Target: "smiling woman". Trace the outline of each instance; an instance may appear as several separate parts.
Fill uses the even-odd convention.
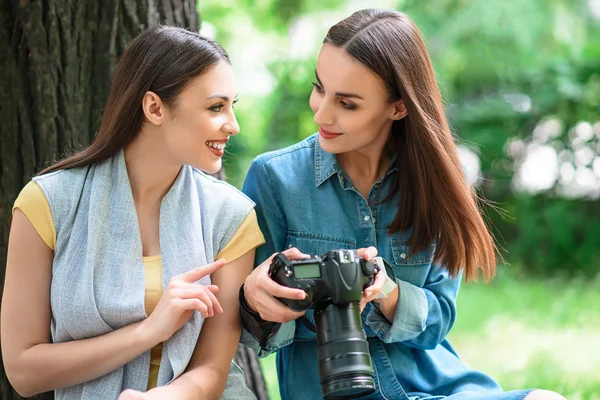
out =
[[[258,156],[252,163],[242,190],[257,203],[258,221],[267,243],[257,250],[257,263],[278,251],[294,246],[306,254],[322,254],[338,248],[361,248],[366,259],[380,254],[388,263],[396,278],[379,298],[383,285],[379,279],[362,293],[362,322],[373,367],[373,393],[367,398],[386,399],[510,400],[563,399],[559,394],[540,390],[517,390],[504,392],[494,379],[465,365],[446,338],[456,319],[456,298],[463,274],[467,279],[492,278],[496,265],[495,243],[483,220],[476,198],[467,183],[446,117],[431,61],[419,30],[409,16],[393,10],[360,10],[330,28],[319,53],[310,103],[318,133],[290,147]],[[365,395],[364,375],[357,373],[359,366],[343,354],[336,356],[339,375],[321,377],[323,349],[317,343],[329,341],[328,334],[318,334],[295,321],[303,315],[284,306],[277,298],[295,299],[304,292],[280,286],[271,280],[266,267],[260,265],[247,278],[241,291],[242,317],[248,334],[244,338],[262,357],[278,350],[277,367],[281,397],[287,400],[315,399],[328,392],[329,378],[347,399]],[[324,309],[310,310],[304,315],[314,324]],[[340,334],[350,335],[350,328]]]
[[[207,398],[253,399],[253,394],[246,388],[240,368],[231,362],[240,337],[237,292],[246,275],[251,271],[255,248],[263,242],[251,201],[230,185],[204,174],[219,171],[225,143],[240,130],[232,108],[237,89],[227,53],[219,44],[200,35],[178,28],[159,26],[144,31],[129,46],[119,60],[98,135],[89,147],[45,169],[25,187],[14,204],[1,315],[3,360],[10,383],[23,397],[54,389],[56,399],[104,398],[134,399]]]

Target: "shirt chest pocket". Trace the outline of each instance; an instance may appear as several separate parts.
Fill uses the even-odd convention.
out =
[[[435,250],[435,244],[432,244],[425,249],[410,255],[410,248],[405,240],[397,239],[392,239],[390,242],[393,259],[391,263],[395,274],[398,279],[408,282],[419,287],[423,287],[427,277],[433,261]]]
[[[348,239],[332,237],[330,236],[306,232],[288,231],[286,246],[288,248],[295,247],[305,254],[321,256],[330,250],[347,249],[356,249],[356,241]]]

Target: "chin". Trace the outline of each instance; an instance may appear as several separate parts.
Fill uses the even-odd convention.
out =
[[[319,135],[319,144],[322,149],[323,150],[328,153],[337,154],[342,153],[348,151],[344,149],[343,150],[343,146],[336,145],[327,140],[322,139]]]
[[[204,172],[208,174],[212,174],[216,173],[221,169],[222,165],[223,164],[219,161],[220,162],[208,164],[204,162],[205,163],[200,163],[202,162],[192,164],[192,166],[203,171]]]

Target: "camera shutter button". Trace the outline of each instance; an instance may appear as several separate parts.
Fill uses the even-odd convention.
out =
[[[312,299],[312,298],[314,291],[314,285],[312,284],[307,285],[309,286],[303,287],[300,285],[296,286],[300,289],[304,290],[306,294],[306,299]]]

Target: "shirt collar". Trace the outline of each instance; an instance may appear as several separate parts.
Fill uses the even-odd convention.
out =
[[[318,187],[332,176],[337,173],[337,174],[341,173],[342,169],[338,162],[335,154],[329,153],[323,150],[320,146],[318,135],[315,139],[315,170],[316,186]]]
[[[339,164],[335,154],[324,151],[320,146],[318,134],[315,138],[315,162],[316,186],[318,187],[332,176],[335,174],[343,175],[343,170]],[[384,176],[384,177],[397,170],[396,164],[397,154],[394,153],[390,161],[390,167]]]

